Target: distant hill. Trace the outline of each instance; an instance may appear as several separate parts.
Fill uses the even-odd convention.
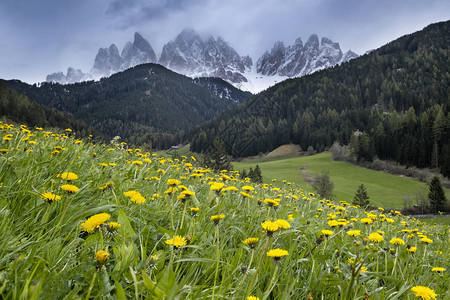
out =
[[[135,144],[152,143],[153,147],[164,148],[179,141],[177,135],[216,116],[220,113],[236,105],[240,100],[229,97],[220,98],[212,91],[196,83],[192,79],[171,71],[160,65],[150,63],[137,66],[98,81],[93,81],[64,85],[53,83],[43,83],[39,86],[31,85],[15,80],[3,82],[8,86],[26,95],[40,104],[73,114],[76,118],[85,122],[100,132],[111,137],[120,136]]]
[[[430,25],[421,31],[402,37],[370,53],[338,66],[300,78],[287,80],[252,97],[236,108],[223,114],[217,119],[201,127],[191,139],[191,150],[200,152],[207,150],[216,136],[220,136],[224,141],[229,153],[237,157],[249,156],[270,151],[281,145],[289,143],[299,144],[305,151],[309,146],[321,151],[338,141],[342,144],[351,144],[357,158],[371,160],[375,155],[380,158],[395,160],[403,164],[424,167],[439,167],[444,174],[450,175],[450,89],[450,65],[449,60],[450,38],[450,21]],[[361,133],[355,137],[354,132]]]
[[[36,102],[31,100],[26,96],[18,92],[7,87],[4,83],[0,81],[0,116],[15,122],[31,126],[52,127],[64,129],[69,128],[73,130],[78,136],[83,137],[92,134],[98,134],[83,122],[76,119],[71,115],[51,108],[46,107]]]

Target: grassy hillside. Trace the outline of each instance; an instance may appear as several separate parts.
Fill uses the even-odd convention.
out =
[[[0,124],[0,299],[322,299],[416,299],[419,294],[446,299],[450,297],[448,286],[449,229],[445,225],[431,226],[386,210],[367,212],[346,203],[321,200],[294,184],[277,188],[266,185],[256,186],[241,180],[236,172],[214,173],[197,165],[194,157],[173,159],[135,149],[127,149],[124,143],[96,144],[89,140],[76,140],[69,131],[59,133]]]
[[[304,187],[311,190],[311,185],[307,182],[303,176],[304,172],[312,176],[323,171],[328,171],[331,179],[335,186],[334,190],[337,200],[351,202],[358,187],[362,183],[366,184],[368,193],[373,204],[385,207],[401,209],[404,205],[403,200],[405,196],[426,195],[428,191],[428,185],[414,180],[393,175],[380,171],[371,170],[354,165],[350,163],[339,161],[333,161],[331,157],[331,152],[325,152],[310,156],[290,158],[284,158],[265,161],[267,159],[251,159],[233,163],[234,169],[239,170],[253,168],[258,164],[262,171],[264,182],[270,183],[274,178],[278,181],[286,180]],[[450,200],[450,190],[446,188],[446,195]]]

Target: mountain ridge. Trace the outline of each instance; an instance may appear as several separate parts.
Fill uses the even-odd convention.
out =
[[[294,45],[286,47],[281,43],[280,55],[266,51],[256,62],[248,55],[241,55],[227,42],[220,36],[216,38],[212,36],[203,38],[192,29],[185,29],[172,40],[164,44],[159,60],[149,42],[138,33],[135,33],[133,43],[127,42],[120,55],[117,47],[114,43],[108,48],[100,48],[94,60],[94,65],[89,73],[84,73],[80,70],[70,67],[65,75],[61,72],[49,74],[46,78],[46,82],[57,82],[63,84],[91,80],[97,80],[141,63],[156,62],[176,72],[193,78],[198,77],[219,77],[241,89],[256,92],[266,88],[279,80],[306,75],[319,70],[336,65],[357,57],[355,53],[348,51],[343,55],[338,43],[334,43],[329,39],[323,36],[321,45],[317,35],[312,34],[303,48],[301,38],[297,38]],[[279,70],[273,68],[273,65],[280,66]],[[267,76],[267,80],[256,80]],[[258,86],[252,81],[259,81]],[[276,41],[273,50],[278,45]]]

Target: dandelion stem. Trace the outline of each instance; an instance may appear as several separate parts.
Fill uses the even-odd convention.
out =
[[[214,299],[216,284],[216,282],[218,274],[219,264],[220,260],[219,235],[219,229],[217,224],[215,227],[215,232],[216,250],[216,260],[217,260],[216,264],[214,280],[212,296],[212,299]]]
[[[187,202],[184,203],[184,208],[181,221],[180,228],[181,230],[183,227],[183,225],[186,212]]]
[[[275,269],[272,276],[270,283],[269,282],[268,288],[265,293],[262,299],[264,300],[268,298],[274,287],[276,276],[278,272],[279,265],[277,261]]]

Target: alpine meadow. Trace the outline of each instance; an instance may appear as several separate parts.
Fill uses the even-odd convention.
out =
[[[0,10],[0,113],[0,299],[124,299],[337,300],[425,300],[450,299],[450,19],[450,2],[442,0],[416,1],[320,1],[231,1],[39,1],[4,1]]]

